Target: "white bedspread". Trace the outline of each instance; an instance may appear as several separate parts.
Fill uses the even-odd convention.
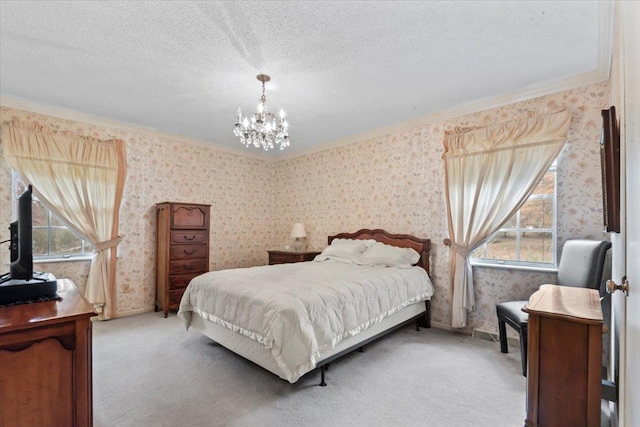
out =
[[[330,261],[285,264],[209,272],[194,278],[186,290],[181,302],[178,315],[189,329],[192,312],[260,343],[269,349],[288,380],[293,383],[303,374],[314,369],[322,351],[333,347],[344,338],[354,335],[410,304],[431,298],[434,288],[424,269],[418,267],[406,268],[364,266]]]

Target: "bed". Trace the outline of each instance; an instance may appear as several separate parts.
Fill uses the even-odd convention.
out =
[[[183,295],[178,313],[187,329],[192,328],[202,333],[228,349],[292,383],[308,372],[318,368],[321,373],[320,385],[325,386],[325,372],[329,363],[411,322],[430,328],[430,299],[434,292],[429,276],[430,240],[406,235],[391,234],[383,230],[362,229],[354,233],[343,233],[328,237],[329,246],[313,261],[207,272],[193,279]]]

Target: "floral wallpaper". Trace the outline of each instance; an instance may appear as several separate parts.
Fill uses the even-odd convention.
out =
[[[155,204],[166,201],[212,204],[210,243],[210,269],[245,267],[266,263],[268,250],[272,239],[274,200],[269,182],[275,165],[265,161],[221,151],[204,143],[190,143],[161,136],[152,132],[116,130],[9,108],[0,107],[0,122],[16,117],[23,121],[34,120],[55,129],[62,129],[103,139],[120,138],[126,142],[128,169],[120,216],[120,230],[123,240],[118,249],[117,282],[117,314],[124,315],[143,311],[155,306],[155,253],[156,237]],[[57,277],[70,277],[81,288],[85,288],[89,262],[85,261],[35,265],[37,269],[53,273]],[[1,204],[0,211],[0,230],[7,230],[11,217],[10,189],[11,185],[8,167],[4,161],[0,172]],[[1,253],[0,264],[5,266],[8,261],[8,250]]]
[[[302,221],[308,234],[308,248],[320,250],[326,246],[327,235],[364,228],[382,228],[394,233],[406,233],[432,239],[432,277],[436,290],[432,305],[434,324],[449,326],[450,300],[448,257],[449,249],[441,243],[447,236],[443,164],[441,159],[443,132],[458,126],[473,126],[516,119],[531,111],[566,108],[572,115],[569,137],[558,161],[558,225],[559,245],[569,238],[603,238],[599,157],[600,109],[608,107],[609,85],[600,83],[437,122],[418,123],[385,135],[362,141],[355,135],[353,143],[285,160],[270,162],[228,153],[205,144],[188,143],[151,132],[111,129],[5,107],[0,107],[0,121],[16,117],[22,120],[36,120],[55,129],[65,129],[100,138],[121,138],[127,142],[128,174],[121,211],[120,232],[125,238],[119,248],[117,283],[117,309],[120,316],[147,310],[153,306],[155,291],[155,204],[166,200],[212,204],[210,269],[232,268],[266,264],[268,249],[282,249],[291,242],[290,234],[293,223]],[[476,267],[474,276],[477,308],[469,317],[469,328],[496,333],[495,304],[503,301],[527,298],[540,284],[556,281],[553,274]],[[7,230],[10,219],[10,178],[7,166],[0,157],[0,230]],[[50,271],[60,277],[71,277],[83,288],[88,270],[87,262],[38,265],[41,270]],[[9,255],[1,253],[0,263],[5,266]]]
[[[303,222],[307,230],[309,248],[320,249],[326,245],[326,235],[344,231],[355,231],[360,228],[382,228],[394,233],[407,233],[432,240],[432,277],[436,290],[432,305],[432,320],[447,327],[450,321],[449,248],[442,244],[448,233],[444,189],[444,171],[441,159],[443,132],[458,127],[475,126],[521,118],[528,112],[566,108],[572,115],[568,139],[558,161],[558,239],[560,248],[568,238],[605,238],[602,229],[601,185],[599,156],[600,110],[607,107],[609,89],[607,83],[587,86],[439,122],[419,124],[382,136],[340,147],[277,162],[275,180],[279,222],[275,225],[275,236],[278,247],[287,244],[291,223]],[[474,268],[476,311],[470,314],[468,328],[497,333],[495,306],[499,302],[527,298],[541,283],[555,283],[555,274],[485,268]]]

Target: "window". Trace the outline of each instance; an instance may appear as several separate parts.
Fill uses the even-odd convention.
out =
[[[520,266],[556,267],[556,180],[557,176],[555,163],[554,163],[533,193],[517,213],[499,230],[471,254],[474,264],[496,264]]]
[[[32,221],[33,229],[32,233],[33,243],[33,253],[34,261],[45,260],[49,261],[63,259],[76,259],[80,257],[85,258],[91,255],[93,251],[92,245],[66,226],[38,200],[34,193],[32,208]],[[12,174],[12,193],[14,197],[12,199],[12,208],[14,219],[17,215],[17,201],[20,195],[26,190],[26,186],[15,171]]]

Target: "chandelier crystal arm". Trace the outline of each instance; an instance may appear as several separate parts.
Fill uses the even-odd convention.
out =
[[[234,130],[234,135],[240,137],[241,143],[245,146],[261,147],[266,151],[273,149],[276,144],[282,150],[289,146],[288,123],[285,117],[284,111],[280,109],[280,122],[278,123],[276,116],[272,113],[266,111],[266,106],[265,83],[270,81],[270,76],[263,74],[259,74],[256,78],[262,82],[262,94],[258,106],[258,113],[253,114],[250,119],[242,116],[241,108],[238,108],[237,117],[237,121]]]

